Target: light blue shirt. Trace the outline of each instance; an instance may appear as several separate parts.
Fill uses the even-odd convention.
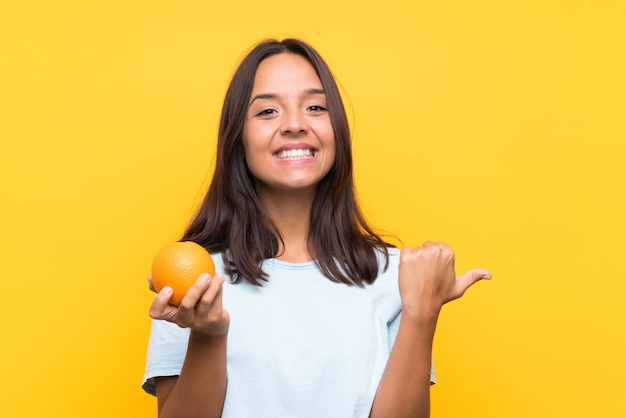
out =
[[[360,287],[334,283],[323,276],[315,263],[288,263],[275,259],[265,260],[261,268],[269,275],[269,282],[259,287],[246,283],[232,284],[227,280],[224,285],[223,302],[231,317],[228,339],[227,364],[228,379],[223,418],[301,417],[328,418],[367,417],[398,329],[401,307],[398,285],[399,250],[390,249],[390,264],[387,272],[381,272],[374,284]],[[189,331],[167,322],[154,320],[152,324],[143,389],[154,395],[154,377],[179,375],[186,353]],[[214,254],[216,271],[224,272],[221,254]],[[431,382],[435,380],[434,371],[431,371]]]

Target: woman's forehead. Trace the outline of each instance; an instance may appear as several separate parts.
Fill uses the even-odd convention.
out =
[[[300,55],[294,54],[281,53],[267,58],[260,63],[255,75],[253,91],[257,93],[266,93],[288,89],[298,88],[304,91],[308,89],[322,89],[322,83],[317,73],[309,61]]]

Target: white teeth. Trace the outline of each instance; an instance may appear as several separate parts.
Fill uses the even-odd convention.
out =
[[[291,150],[285,150],[277,153],[276,155],[278,159],[285,160],[295,160],[311,158],[314,156],[314,152],[310,149],[293,149]]]

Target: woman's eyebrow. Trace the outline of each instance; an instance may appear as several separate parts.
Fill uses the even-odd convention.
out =
[[[276,99],[278,95],[271,93],[262,93],[253,97],[251,101],[250,102],[250,106],[254,101],[258,100],[267,99]],[[325,95],[325,91],[323,89],[317,88],[310,88],[305,90],[305,94],[308,95]]]
[[[275,99],[277,96],[275,94],[269,93],[262,93],[264,94],[259,94],[254,97],[250,102],[250,106],[255,100],[262,99]]]
[[[315,88],[311,88],[306,90],[306,94],[309,95],[325,95],[325,91],[323,89]]]

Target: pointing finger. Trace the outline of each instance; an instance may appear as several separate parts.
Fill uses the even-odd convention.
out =
[[[490,280],[492,277],[491,273],[483,269],[472,269],[463,274],[456,279],[456,291],[453,299],[460,297],[464,294],[467,289],[475,283],[481,280]]]

